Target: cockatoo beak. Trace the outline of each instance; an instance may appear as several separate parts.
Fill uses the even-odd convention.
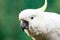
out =
[[[47,6],[47,0],[45,0],[45,1],[44,5],[40,8],[39,8],[35,10],[40,11],[44,12],[46,10]]]
[[[29,28],[29,22],[24,20],[22,20],[21,25],[22,31],[24,32],[29,36],[30,36],[29,31],[30,33]]]
[[[28,29],[29,28],[29,24],[28,21],[22,20],[21,25],[21,27],[24,33],[24,29]]]

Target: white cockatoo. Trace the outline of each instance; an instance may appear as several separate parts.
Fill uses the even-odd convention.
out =
[[[21,22],[21,28],[24,29],[22,30],[26,32],[28,36],[31,36],[33,40],[60,40],[60,15],[55,13],[49,12],[45,12],[45,10],[47,6],[47,0],[45,0],[45,2],[43,6],[43,7],[36,9],[27,9],[22,11],[19,15],[19,19]]]

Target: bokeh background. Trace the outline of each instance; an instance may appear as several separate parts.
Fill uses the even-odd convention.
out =
[[[0,40],[32,40],[30,36],[29,38],[24,32],[23,33],[20,26],[20,22],[18,18],[19,13],[23,10],[26,9],[35,9],[43,6],[44,2],[44,0],[0,0]],[[48,12],[53,12],[60,13],[60,0],[48,0],[48,6],[46,10]]]

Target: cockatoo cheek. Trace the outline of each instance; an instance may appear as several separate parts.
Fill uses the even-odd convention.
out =
[[[38,26],[39,28],[38,21],[34,20],[33,20],[29,22],[29,30],[30,30],[32,34],[39,34],[38,31],[39,31],[38,28],[39,30]]]

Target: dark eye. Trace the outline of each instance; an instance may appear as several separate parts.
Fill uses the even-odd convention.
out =
[[[33,17],[30,18],[33,19]]]

